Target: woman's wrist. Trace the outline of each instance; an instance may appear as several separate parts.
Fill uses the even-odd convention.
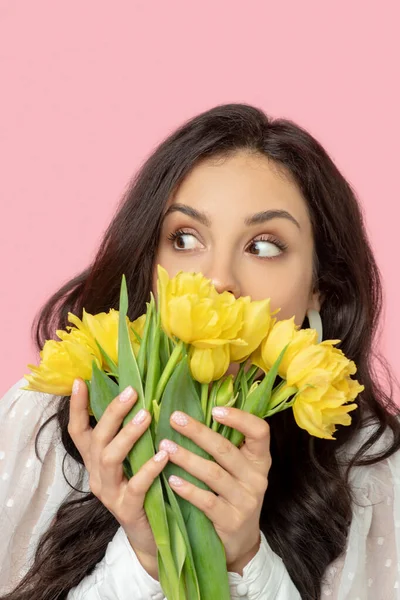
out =
[[[246,565],[252,560],[259,550],[261,541],[261,536],[257,543],[244,555],[240,557],[233,562],[229,564],[227,564],[227,568],[228,572],[235,573],[240,574],[238,575],[243,576],[243,570]]]
[[[158,565],[157,556],[150,555],[146,553],[141,551],[133,546],[133,545],[130,541],[130,544],[138,560],[142,566],[150,576],[154,579],[158,581],[159,580],[158,571]]]

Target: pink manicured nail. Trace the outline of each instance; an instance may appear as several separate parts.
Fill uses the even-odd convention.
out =
[[[214,407],[212,410],[212,415],[217,418],[223,418],[227,416],[229,412],[229,410],[225,407]]]
[[[166,439],[165,439],[160,442],[159,448],[164,450],[168,452],[168,454],[173,454],[177,452],[178,448],[177,443],[176,445],[173,441]]]
[[[177,476],[173,475],[171,475],[168,480],[169,482],[172,486],[176,486],[178,487],[184,485],[184,480]]]
[[[175,423],[181,426],[186,426],[189,422],[189,420],[187,416],[183,413],[179,411],[175,411],[171,416],[171,420]]]
[[[132,423],[136,425],[142,424],[141,423],[145,420],[147,415],[147,411],[143,409],[140,409],[138,413],[136,415],[132,420]]]
[[[128,402],[132,397],[134,393],[133,387],[129,386],[128,387],[124,389],[119,398],[121,402]]]
[[[72,392],[73,394],[77,394],[79,391],[80,387],[80,383],[79,379],[75,379],[73,383]]]
[[[168,452],[164,451],[166,450],[160,450],[153,458],[153,460],[156,462],[162,462],[168,456]]]

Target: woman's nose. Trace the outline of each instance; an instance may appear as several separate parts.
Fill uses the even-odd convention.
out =
[[[241,296],[241,291],[239,283],[236,278],[232,274],[228,273],[224,274],[220,274],[214,273],[215,275],[209,276],[218,293],[223,293],[225,290],[231,293],[237,298]]]

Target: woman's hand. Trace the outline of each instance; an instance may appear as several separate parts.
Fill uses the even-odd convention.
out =
[[[166,450],[170,456],[170,461],[178,465],[197,478],[207,484],[212,491],[206,491],[180,478],[171,475],[169,482],[174,491],[204,512],[212,522],[225,548],[228,571],[242,573],[243,567],[256,555],[260,544],[259,521],[264,495],[268,485],[268,473],[272,463],[269,449],[270,437],[269,427],[266,421],[239,409],[224,407],[225,416],[218,416],[218,411],[214,409],[213,414],[216,420],[236,429],[245,435],[245,440],[240,450],[222,436],[184,413],[177,411],[171,415],[170,423],[173,428],[189,438],[213,457],[216,462],[205,459],[168,440],[162,440],[159,447]]]
[[[123,420],[137,400],[137,394],[132,388],[128,388],[111,402],[93,430],[90,426],[88,408],[88,390],[84,381],[80,380],[79,390],[71,394],[68,431],[81,455],[90,477],[89,482],[91,491],[115,517],[125,531],[132,547],[142,565],[154,578],[158,578],[157,557],[157,550],[153,535],[143,507],[145,495],[156,477],[160,474],[168,461],[168,452],[161,451],[143,465],[141,469],[129,480],[124,476],[123,462],[133,446],[148,427],[151,421],[151,417],[148,411],[139,411],[134,420],[120,430]]]

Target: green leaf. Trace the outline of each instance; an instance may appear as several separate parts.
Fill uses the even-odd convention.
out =
[[[247,377],[245,372],[244,369],[241,373],[240,382],[240,387],[243,393],[243,395],[245,398],[247,397],[249,388],[248,389]]]
[[[108,354],[102,347],[97,340],[96,338],[95,340],[97,345],[103,357],[107,363],[109,367],[109,369],[114,373],[112,374],[117,374],[118,372],[118,367],[116,363],[112,360]]]
[[[104,372],[99,369],[93,360],[92,380],[89,384],[91,389],[90,394],[90,406],[97,422],[99,421],[105,410],[111,402],[119,393],[119,388],[117,384],[107,376]],[[123,462],[123,468],[125,475],[129,480],[132,476],[132,470],[128,459],[126,457]]]
[[[158,558],[160,566],[160,572],[169,574],[164,581],[163,591],[168,598],[174,600],[179,597],[179,590],[181,585],[172,553],[167,517],[160,478],[158,476],[154,481],[146,494],[144,502],[144,508],[152,530],[158,550]],[[124,421],[125,426],[144,404],[144,392],[140,372],[131,345],[126,317],[128,306],[128,296],[125,276],[123,274],[120,297],[118,343],[119,369],[119,386],[120,392],[130,384],[137,390],[139,399]],[[144,463],[154,455],[154,446],[150,431],[147,429],[135,444],[128,456],[131,467],[133,473],[137,473]]]
[[[161,337],[160,342],[160,361],[161,371],[163,371],[171,355],[170,345],[168,336],[165,333],[161,328],[161,334],[160,332]]]
[[[89,380],[85,380],[87,387],[88,387],[89,397],[90,399],[91,393],[91,381]]]
[[[166,599],[177,600],[188,600],[184,586],[183,574],[180,576],[176,583],[176,585],[172,583],[170,575],[166,569],[163,561],[161,557],[160,553],[158,553],[158,570],[159,582],[161,586]]]
[[[180,530],[186,546],[186,556],[184,568],[184,572],[187,592],[187,598],[191,600],[200,600],[200,593],[198,581],[195,568],[193,555],[187,530],[177,498],[170,486],[164,472],[161,472],[171,509],[174,512],[177,524]]]
[[[119,375],[119,389],[121,393],[130,384],[137,392],[138,396],[138,400],[123,422],[125,423],[129,422],[139,409],[144,407],[144,391],[141,377],[137,362],[132,348],[126,319],[128,307],[128,297],[125,277],[123,274],[120,296],[118,339]]]
[[[130,324],[130,328],[136,339],[139,345],[140,346],[142,342],[142,338],[134,328]]]
[[[119,386],[103,372],[98,367],[94,359],[93,361],[92,366],[92,376],[90,384],[90,407],[97,422],[98,422],[106,409],[111,402],[119,393]]]
[[[155,399],[152,401],[153,411],[153,420],[154,420],[156,424],[158,424],[160,412],[160,406]]]
[[[209,600],[230,600],[230,595],[225,552],[221,541],[212,523],[201,510],[177,495],[177,501],[180,507],[190,542],[200,591],[200,597]],[[173,429],[168,422],[173,411],[180,410],[201,422],[205,422],[201,407],[201,403],[191,376],[187,357],[184,357],[177,365],[166,386],[162,398],[160,415],[155,442],[157,449],[161,439],[166,438],[173,440],[187,449],[209,460],[214,460],[206,451],[199,447],[191,440]],[[177,475],[205,490],[209,490],[207,485],[178,466],[169,462],[164,469],[165,476]]]
[[[139,370],[142,380],[144,380],[145,372],[147,368],[147,364],[146,360],[147,356],[147,348],[149,337],[151,332],[152,318],[151,320],[152,308],[151,303],[147,303],[147,307],[145,324],[142,338],[137,358],[137,362]]]
[[[184,357],[177,365],[171,375],[163,393],[160,404],[160,412],[155,443],[157,449],[161,440],[165,438],[171,439],[187,449],[205,458],[212,460],[212,457],[204,450],[198,447],[194,442],[171,427],[170,422],[170,415],[176,410],[181,410],[200,422],[204,423],[204,416],[201,408],[201,404],[192,380],[187,357]],[[202,484],[205,489],[210,489],[204,484]],[[193,481],[198,481],[194,476]]]
[[[181,574],[186,557],[186,545],[183,537],[179,527],[176,520],[175,515],[171,508],[169,504],[166,503],[166,511],[167,517],[171,540],[171,545],[173,553],[179,576],[182,575]]]
[[[123,470],[128,480],[133,476],[132,469],[128,459],[126,457],[123,462]]]
[[[155,397],[157,384],[160,378],[160,360],[159,356],[161,328],[156,324],[156,313],[153,309],[153,319],[154,323],[152,327],[152,335],[151,342],[148,346],[147,361],[147,368],[145,390],[145,399],[144,397],[145,408],[151,412],[153,407],[152,404]],[[152,302],[154,307],[154,299],[152,296]]]
[[[248,412],[261,418],[267,413],[272,391],[278,372],[279,367],[287,347],[286,345],[285,347],[281,352],[274,364],[261,382],[244,400],[242,410]],[[244,438],[242,433],[234,429],[232,429],[229,439],[235,446],[239,446]]]

